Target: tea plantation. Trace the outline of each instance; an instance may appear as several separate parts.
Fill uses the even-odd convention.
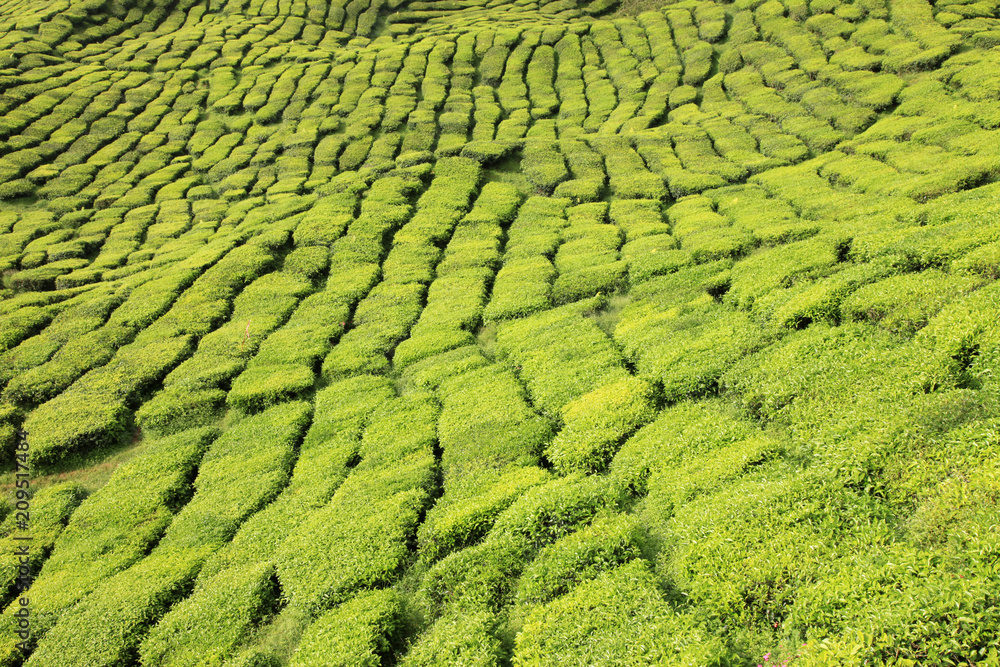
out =
[[[14,458],[28,450],[34,495],[27,527],[10,499],[1,505],[0,667],[672,666],[1000,665],[1000,2],[996,0],[70,0],[0,0],[0,439],[6,496],[14,498]],[[33,584],[19,592],[15,552],[28,538]]]

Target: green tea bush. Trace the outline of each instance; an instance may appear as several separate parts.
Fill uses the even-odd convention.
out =
[[[315,380],[315,367],[319,360],[330,351],[330,341],[334,341],[344,329],[352,306],[367,292],[374,280],[374,272],[364,267],[350,271],[338,272],[339,281],[328,283],[327,289],[304,299],[285,325],[270,335],[261,345],[260,351],[248,364],[245,372],[234,381],[227,398],[228,404],[246,412],[254,412],[312,388]]]
[[[472,477],[479,468],[500,469],[510,465],[530,465],[535,463],[543,445],[551,437],[552,428],[549,422],[535,412],[527,402],[523,389],[511,373],[487,366],[444,380],[440,386],[443,408],[438,429],[442,453],[441,463],[445,487],[452,496],[458,493],[466,476]]]
[[[455,375],[488,365],[488,361],[479,350],[478,345],[469,345],[438,354],[410,365],[403,372],[400,380],[402,391],[435,389],[445,380]]]
[[[359,443],[362,431],[375,408],[393,397],[394,392],[384,379],[363,376],[334,384],[318,393],[314,419],[302,443],[289,484],[273,502],[242,525],[231,541],[209,557],[199,575],[199,584],[210,581],[215,575],[231,570],[255,566],[267,562],[274,562],[279,545],[313,512],[327,503],[344,480],[357,460]]]
[[[321,245],[328,246],[340,237],[354,218],[354,211],[357,205],[356,199],[349,193],[341,193],[323,198],[317,202],[296,227],[294,234],[296,246]]]
[[[740,418],[734,407],[718,399],[703,401],[682,401],[663,410],[654,421],[639,430],[625,442],[613,460],[609,476],[613,488],[641,497],[647,495],[651,476],[674,476],[674,470],[682,465],[688,457],[696,461],[707,452],[718,447],[748,438],[756,432],[754,424]]]
[[[121,299],[113,295],[94,294],[92,298],[68,307],[53,318],[51,324],[39,334],[27,339],[12,349],[0,355],[0,380],[7,381],[45,363],[54,354],[73,339],[85,335],[98,328],[103,324],[109,311],[121,303]],[[26,309],[22,309],[15,312],[21,312]]]
[[[800,219],[793,208],[786,201],[768,196],[762,188],[755,186],[734,186],[734,189],[722,189],[714,191],[708,195],[715,203],[718,212],[731,218],[734,224],[747,230],[765,246],[800,240],[814,235],[821,230],[816,222]]]
[[[470,332],[463,329],[454,329],[445,327],[428,327],[414,330],[413,335],[398,346],[393,355],[393,365],[402,369],[413,363],[432,356],[469,345],[474,342],[474,337]]]
[[[991,658],[990,640],[982,631],[996,623],[988,576],[976,571],[961,575],[946,569],[937,556],[892,544],[890,562],[881,562],[872,554],[859,555],[844,565],[833,580],[824,585],[813,584],[804,590],[790,620],[798,627],[809,628],[800,653],[803,664],[827,665],[843,660],[848,653],[870,659],[907,661]],[[885,590],[904,591],[906,603],[888,603]],[[949,619],[957,612],[963,620],[956,624]]]
[[[445,480],[447,499],[439,502],[430,510],[418,531],[418,548],[421,559],[431,563],[473,544],[488,533],[499,515],[529,488],[546,482],[550,477],[544,470],[533,466],[514,466],[497,476],[488,468],[478,471],[467,467],[466,474],[471,477],[474,472],[478,472],[478,483],[474,484],[454,475],[457,467],[449,466],[450,477]],[[471,491],[475,491],[476,495],[463,498]]]
[[[223,660],[248,637],[259,621],[275,608],[277,601],[277,588],[273,565],[267,563],[221,573],[199,588],[190,596],[176,604],[149,632],[138,648],[140,657],[144,665],[179,664],[196,664],[203,659]]]
[[[573,590],[576,586],[620,565],[641,557],[641,549],[644,543],[643,533],[635,518],[624,516],[613,518],[599,517],[591,524],[563,538],[544,548],[525,570],[518,583],[517,602],[524,606],[544,604]]]
[[[927,271],[890,277],[859,288],[842,302],[841,309],[844,319],[855,321],[867,321],[894,333],[911,335],[921,328],[946,304],[967,294],[983,284],[980,278],[972,276],[954,276],[932,269]]]
[[[348,599],[361,590],[390,583],[411,554],[408,547],[428,499],[428,488],[432,480],[433,456],[429,451],[419,451],[406,456],[396,455],[396,462],[354,472],[339,489],[329,505],[311,514],[283,543],[276,554],[279,576],[283,590],[293,605],[308,610],[318,611]],[[331,567],[317,567],[317,562],[328,562]]]
[[[642,560],[634,560],[579,586],[571,593],[535,610],[529,615],[517,640],[513,661],[515,665],[541,664],[594,663],[609,665],[640,665],[676,661],[680,664],[720,664],[724,655],[723,647],[699,630],[694,619],[677,613],[663,600],[654,576]],[[625,625],[618,621],[628,617],[631,621]]]
[[[229,540],[246,518],[272,500],[287,483],[295,449],[301,440],[312,411],[311,405],[301,402],[290,402],[270,409],[258,415],[246,418],[226,431],[206,454],[194,483],[195,495],[170,525],[157,547],[166,554],[178,549],[203,560]]]
[[[495,615],[485,610],[470,610],[443,617],[436,621],[432,627],[420,636],[399,663],[407,667],[416,667],[443,664],[458,664],[479,667],[494,667],[501,664],[504,653],[501,642],[497,634],[498,621]]]
[[[430,283],[434,276],[434,268],[441,256],[441,250],[433,244],[422,244],[414,242],[395,244],[391,250],[383,265],[384,281],[392,283]]]
[[[204,335],[228,314],[228,302],[239,290],[266,271],[274,261],[274,253],[251,243],[232,249],[219,261],[206,271],[174,302],[173,306],[152,325],[143,330],[136,338],[136,342],[152,342],[165,336]]]
[[[0,342],[3,350],[7,350],[42,330],[52,319],[52,315],[47,309],[38,307],[28,307],[3,316],[3,332]]]
[[[775,457],[782,452],[782,443],[767,437],[755,436],[713,449],[682,465],[671,469],[670,474],[664,474],[665,471],[654,472],[649,482],[650,504],[651,511],[659,512],[663,516],[668,516],[675,510],[703,494],[713,493],[724,484],[731,482],[754,468]]]
[[[226,392],[220,389],[199,389],[193,390],[186,387],[171,387],[156,395],[156,398],[144,404],[135,414],[136,422],[146,434],[161,436],[208,424],[219,417],[226,400]]]
[[[137,645],[151,622],[162,615],[171,602],[181,597],[195,570],[192,562],[151,556],[129,569],[119,573],[104,582],[85,600],[61,616],[58,623],[39,642],[38,646],[25,664],[42,665],[62,661],[81,661],[94,666],[113,665],[135,652]],[[100,619],[115,621],[103,627],[99,642],[87,642],[82,638],[93,634]]]
[[[481,209],[466,217],[457,227],[449,242],[442,260],[436,267],[437,274],[445,275],[451,272],[487,268],[492,272],[500,262],[500,244],[503,232],[500,224],[508,224],[513,211],[504,212],[505,204],[503,200],[496,200],[499,210],[505,217],[498,220],[491,214],[486,213]],[[514,211],[521,197],[516,197],[510,201]]]
[[[1000,242],[994,242],[980,247],[953,261],[950,268],[952,272],[959,273],[976,274],[988,279],[995,279],[1000,278]]]
[[[328,379],[338,379],[362,372],[381,372],[389,364],[385,354],[393,350],[406,336],[420,314],[426,289],[424,285],[415,283],[395,284],[383,283],[376,287],[357,306],[351,328],[324,359],[322,373]]]
[[[160,344],[141,345],[133,344],[121,350],[110,363],[86,374],[68,390],[34,410],[25,422],[24,430],[33,435],[33,458],[37,464],[45,465],[58,461],[71,452],[93,449],[116,443],[125,435],[129,421],[127,416],[130,408],[140,394],[165,376],[168,371],[192,351],[189,337],[166,339]]]
[[[567,197],[578,202],[597,201],[604,187],[605,179],[604,162],[600,155],[596,153],[582,141],[567,141],[560,142],[560,150],[564,157],[574,179],[558,184],[553,192],[556,197]]]
[[[886,332],[858,322],[835,327],[815,324],[807,329],[787,336],[778,348],[771,351],[766,364],[752,369],[752,356],[733,366],[724,379],[727,388],[739,393],[739,402],[749,413],[767,421],[787,418],[794,403],[802,402],[805,410],[814,398],[852,390],[848,388],[857,384],[850,379],[855,374],[871,375],[877,373],[897,374],[912,363],[905,349],[899,349],[899,339]],[[804,358],[813,358],[813,363],[799,376],[789,375],[788,366]],[[893,384],[888,385],[870,385],[888,394],[909,391],[905,386]],[[834,374],[827,369],[839,369]],[[879,398],[889,400],[892,395]]]
[[[670,230],[669,226],[664,223],[659,201],[642,199],[624,199],[612,201],[609,212],[612,221],[624,231],[626,240],[630,242],[642,237],[661,234],[668,234]]]
[[[627,372],[621,363],[621,357],[611,342],[595,323],[581,314],[597,306],[597,299],[561,307],[517,321],[502,324],[497,331],[497,350],[515,364],[526,384],[535,405],[547,413],[555,415],[569,402],[603,385],[625,377]]]
[[[42,524],[32,564],[44,567],[31,592],[37,653],[25,659],[5,631],[0,664],[119,664],[133,661],[267,665],[282,663],[697,664],[779,662],[798,650],[794,663],[991,663],[993,512],[997,337],[996,160],[995,8],[988,3],[803,0],[680,3],[646,13],[629,5],[608,19],[613,2],[455,0],[190,4],[108,7],[42,13],[16,6],[0,39],[0,177],[7,213],[0,213],[0,384],[0,448],[11,448],[23,427],[46,465],[141,432],[146,440],[70,518]],[[554,472],[607,470],[602,500],[588,506],[577,475],[558,493]],[[225,466],[209,455],[191,492],[202,454],[224,423]],[[315,395],[315,424],[301,443],[308,407],[283,403]],[[333,604],[334,608],[291,656],[301,630]],[[636,519],[608,516],[613,500],[635,510]]]
[[[642,159],[623,137],[609,137],[592,140],[592,146],[604,156],[611,189],[615,196],[624,199],[650,199],[663,200],[667,194],[667,189],[661,177],[647,170]]]
[[[399,629],[402,613],[400,599],[391,589],[364,593],[322,615],[309,625],[289,663],[295,667],[333,666],[331,665],[375,667],[381,663],[382,657],[390,652]]]
[[[450,554],[433,566],[424,578],[417,599],[430,617],[455,614],[467,615],[483,609],[498,610],[513,601],[516,580],[525,566],[524,544],[519,540],[506,536],[499,536]]]
[[[153,442],[145,454],[118,468],[106,485],[82,502],[59,537],[47,564],[45,574],[38,577],[32,587],[36,614],[35,628],[39,635],[44,634],[64,611],[93,591],[100,582],[142,558],[161,535],[177,510],[190,493],[190,483],[202,454],[218,433],[207,429],[198,429]]]
[[[513,504],[498,517],[490,535],[495,537],[510,536],[520,541],[529,549],[537,549],[575,530],[579,525],[589,523],[593,518],[609,501],[606,484],[602,479],[573,474],[568,476],[528,490]]]
[[[616,292],[626,284],[628,271],[628,264],[623,261],[614,261],[569,271],[560,274],[552,285],[552,300],[554,304],[563,304],[599,294]]]
[[[546,455],[557,471],[565,473],[572,471],[594,472],[605,468],[615,453],[615,449],[628,435],[655,417],[655,388],[644,380],[629,377],[598,388],[565,405],[562,410],[563,428],[546,449]]]
[[[493,141],[491,135],[491,139],[475,140],[465,143],[462,147],[460,154],[463,157],[474,159],[485,165],[488,165],[500,162],[509,157],[513,154],[517,146],[514,142]]]
[[[437,407],[424,396],[418,394],[381,406],[366,430],[360,449],[361,462],[340,487],[329,504],[310,514],[279,548],[277,555],[278,573],[283,589],[293,605],[309,610],[317,611],[346,600],[359,590],[391,582],[410,554],[408,545],[426,506],[434,479],[435,464],[432,449],[435,438],[434,423],[438,415]],[[317,559],[335,563],[338,567],[316,568]],[[397,428],[401,422],[409,427],[402,431]]]
[[[450,350],[472,342],[471,332],[480,321],[486,295],[487,281],[491,276],[489,272],[481,269],[468,269],[446,273],[433,282],[428,293],[428,302],[408,339],[402,342],[395,352],[393,359],[395,364],[402,367],[431,355]]]
[[[567,179],[569,175],[561,155],[558,150],[558,144],[553,141],[541,141],[531,140],[525,142],[523,150],[522,170],[525,176],[535,187],[538,191],[548,194],[561,182]]]
[[[774,311],[773,318],[776,323],[789,328],[801,328],[815,322],[838,323],[842,318],[840,307],[844,299],[861,286],[892,275],[897,270],[884,262],[873,262],[847,267],[812,284],[806,283],[795,289],[788,300]]]
[[[435,564],[424,579],[420,596],[430,612],[435,615],[450,609],[463,610],[482,608],[499,609],[514,599],[515,581],[526,565],[526,558],[539,549],[561,537],[575,531],[582,524],[589,523],[607,502],[606,489],[601,480],[574,475],[530,488],[498,517],[488,537],[477,545],[455,552]]]
[[[629,270],[628,278],[630,284],[635,285],[654,277],[674,272],[685,266],[691,262],[691,256],[688,252],[677,249],[677,240],[673,237],[664,233],[651,236],[641,237],[624,245],[621,250],[622,259],[628,264]]]
[[[954,260],[984,243],[993,241],[995,232],[977,225],[973,219],[960,219],[948,223],[924,227],[911,227],[893,230],[891,226],[879,232],[856,234],[851,245],[850,256],[869,261],[876,258],[887,258],[902,269],[916,270],[933,267],[945,267]]]
[[[11,554],[20,553],[18,565],[27,565],[32,573],[38,573],[72,514],[84,498],[85,490],[77,482],[64,482],[40,489],[31,499],[31,541],[26,543],[22,539],[26,536],[15,520],[18,514],[8,515],[0,526],[0,540]],[[0,599],[6,607],[17,597],[18,580],[21,575],[20,567],[11,567],[0,582]],[[26,554],[22,547],[27,547]]]
[[[694,195],[679,200],[668,212],[668,216],[673,226],[673,232],[681,241],[681,247],[691,253],[695,262],[711,261],[727,257],[739,257],[755,245],[754,239],[743,229],[730,227],[727,219],[717,214],[708,198],[698,195]]]
[[[746,170],[727,160],[720,158],[707,133],[683,127],[684,128],[673,128],[671,133],[674,144],[674,151],[685,169],[695,172],[718,175],[725,180],[730,182],[743,180],[746,176]]]
[[[556,276],[556,272],[550,261],[544,257],[537,257],[514,260],[506,262],[497,275],[491,300],[484,310],[483,317],[485,321],[494,321],[523,316],[546,309],[551,305],[551,285]]]
[[[761,249],[734,265],[729,288],[723,300],[742,310],[752,310],[756,301],[773,291],[823,277],[832,270],[837,258],[835,245],[830,239],[816,238],[771,248]]]

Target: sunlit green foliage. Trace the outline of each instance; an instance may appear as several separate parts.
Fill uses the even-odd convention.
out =
[[[12,2],[0,6],[0,451],[31,466],[31,640],[18,649],[14,567],[8,569],[0,636],[0,667],[133,664],[193,666],[655,664],[699,665],[995,664],[996,536],[1000,240],[998,7],[968,0],[758,0],[645,3],[641,0],[400,0]],[[23,486],[0,509],[8,552],[20,545]],[[111,478],[85,498],[74,479]]]
[[[360,595],[349,602],[324,614],[309,626],[290,664],[297,667],[326,666],[334,665],[376,667],[381,663],[381,656],[389,652],[392,640],[397,632],[401,612],[399,600],[391,590],[382,590]]]

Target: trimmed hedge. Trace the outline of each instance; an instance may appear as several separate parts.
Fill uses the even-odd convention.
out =
[[[190,484],[202,455],[218,433],[207,429],[198,429],[153,442],[145,453],[118,468],[107,484],[81,503],[60,535],[45,568],[30,589],[33,605],[33,630],[36,637],[43,636],[67,610],[116,573],[125,569],[142,558],[160,537],[179,507],[190,494]],[[16,611],[15,605],[7,611]]]
[[[318,617],[306,630],[289,663],[293,667],[380,667],[384,656],[390,653],[401,625],[402,607],[398,596],[393,590],[381,590],[364,593]]]
[[[655,389],[647,381],[629,377],[596,389],[565,405],[562,410],[563,428],[546,449],[546,455],[557,471],[564,473],[574,471],[593,472],[603,470],[611,460],[619,444],[634,431],[655,417]]]
[[[418,595],[430,615],[437,616],[451,612],[466,612],[484,608],[496,611],[513,602],[516,594],[516,581],[532,556],[541,548],[589,523],[609,503],[608,488],[602,478],[573,475],[529,488],[512,504],[499,515],[487,537],[480,543],[452,553],[436,563],[424,578]]]
[[[426,286],[418,283],[406,283],[400,284],[380,283],[357,306],[351,328],[325,358],[322,370],[323,376],[329,380],[344,378],[361,373],[384,372],[389,363],[387,356],[406,336],[421,313]]]
[[[483,314],[484,320],[495,321],[519,317],[547,309],[551,304],[551,284],[556,276],[556,272],[550,261],[544,257],[513,260],[505,263],[498,273],[494,284],[492,297]]]
[[[498,516],[529,488],[544,483],[550,479],[550,475],[538,467],[507,466],[505,472],[494,471],[488,462],[483,468],[472,468],[467,471],[466,478],[452,478],[445,481],[446,497],[432,508],[418,530],[418,549],[421,559],[429,563],[439,560],[453,552],[472,545],[489,532]]]
[[[18,580],[25,565],[30,569],[31,576],[36,576],[46,561],[65,526],[85,496],[85,490],[78,482],[65,482],[42,488],[31,497],[30,521],[30,533],[18,528],[19,513],[10,513],[0,525],[0,544],[9,554],[23,554],[23,549],[27,546],[27,553],[16,558],[14,567],[8,567],[4,577],[0,582],[0,603],[7,607],[18,595],[19,589]],[[23,537],[30,537],[30,541],[24,541]],[[18,499],[19,490],[14,493]]]
[[[718,664],[724,648],[719,641],[705,636],[694,619],[676,612],[663,600],[654,576],[642,560],[634,560],[579,586],[571,593],[533,611],[528,617],[518,637],[513,660],[513,665],[560,664],[644,665],[676,662],[680,664]]]
[[[284,593],[293,605],[311,614],[347,600],[361,590],[390,583],[409,556],[409,545],[428,501],[435,477],[433,448],[437,407],[424,396],[414,395],[382,405],[366,430],[359,451],[361,462],[340,487],[329,504],[311,513],[280,546],[276,555],[279,577]],[[329,566],[316,566],[325,561]]]
[[[948,303],[960,298],[984,284],[978,276],[952,276],[933,269],[927,271],[890,277],[859,288],[841,302],[841,311],[844,319],[854,321],[866,321],[894,333],[911,335],[924,326],[942,308]]]
[[[438,435],[443,452],[441,461],[445,487],[450,496],[461,495],[465,478],[472,480],[478,470],[501,470],[511,465],[529,465],[535,463],[543,445],[551,436],[552,424],[535,412],[527,402],[522,388],[513,374],[490,365],[445,380],[439,385],[443,409],[438,426]]]
[[[87,664],[96,667],[109,667],[125,660],[135,652],[137,645],[151,622],[164,613],[171,604],[183,596],[198,566],[189,560],[150,556],[131,568],[106,580],[88,597],[60,617],[58,622],[39,642],[38,646],[25,663],[33,667],[51,664]]]
[[[174,518],[149,556],[99,584],[94,592],[60,618],[41,639],[30,660],[35,664],[46,664],[55,658],[95,665],[112,665],[133,654],[146,629],[164,613],[167,607],[186,591],[206,558],[230,539],[242,522],[272,499],[287,482],[294,451],[311,414],[311,406],[304,403],[288,403],[239,422],[213,443],[202,460],[194,485],[195,495]],[[96,630],[95,618],[113,619]],[[83,636],[94,637],[93,641],[83,640]]]
[[[567,403],[605,384],[624,378],[628,374],[621,362],[621,357],[611,342],[592,320],[580,314],[598,305],[595,299],[559,308],[500,326],[497,333],[497,349],[515,364],[526,385],[536,407],[550,414],[558,414]]]
[[[170,610],[149,632],[140,644],[138,652],[142,664],[149,667],[156,665],[194,665],[209,661],[221,662],[231,655],[234,649],[246,640],[265,616],[274,611],[278,603],[278,590],[273,564],[266,563],[239,568],[233,568],[216,576],[196,589],[193,594],[172,606]]]
[[[497,631],[499,622],[495,615],[486,610],[469,610],[441,618],[429,629],[418,637],[399,663],[403,667],[429,667],[442,664],[463,665],[470,667],[496,667],[502,663],[504,652]]]
[[[636,519],[627,515],[613,518],[599,517],[592,523],[544,548],[525,570],[518,583],[517,601],[519,605],[528,606],[544,604],[570,592],[580,584],[620,565],[641,557],[644,544],[644,533]]]
[[[73,452],[95,449],[116,443],[124,437],[129,427],[129,410],[140,394],[166,375],[167,371],[192,352],[190,338],[185,336],[147,345],[133,344],[122,349],[110,363],[90,372],[61,394],[33,411],[26,420],[24,427],[32,439],[34,462],[39,465],[47,465],[58,461]]]

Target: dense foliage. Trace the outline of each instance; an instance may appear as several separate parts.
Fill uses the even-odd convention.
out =
[[[0,667],[203,667],[637,665],[1000,665],[1000,5],[994,0],[56,0],[0,1],[0,451],[10,461],[23,434],[38,484],[31,517],[31,639],[17,648],[14,561],[3,561]],[[96,491],[75,482],[77,472],[123,450],[132,454]],[[0,540],[9,554],[25,535],[9,503],[0,505]]]

